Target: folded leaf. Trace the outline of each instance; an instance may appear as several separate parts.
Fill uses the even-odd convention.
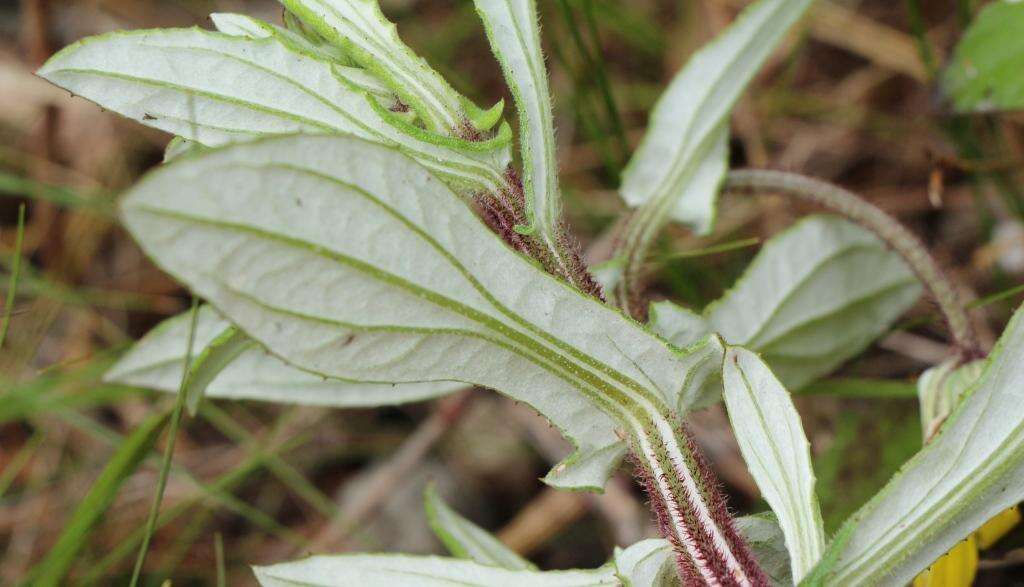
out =
[[[765,500],[775,513],[790,555],[792,576],[796,581],[803,577],[819,559],[824,548],[825,537],[820,510],[815,492],[815,478],[811,464],[809,445],[798,414],[786,390],[757,355],[743,348],[727,347],[723,370],[724,398],[734,433],[745,461]]]
[[[611,419],[632,423],[641,415],[660,422],[681,391],[687,375],[685,357],[613,309],[570,288],[509,248],[476,217],[471,208],[425,169],[397,151],[349,137],[308,136],[280,138],[226,148],[202,157],[180,160],[148,176],[123,202],[124,223],[156,263],[184,282],[255,339],[288,362],[322,375],[369,382],[459,381],[492,388],[535,407],[580,448],[545,480],[553,485],[599,489],[624,452]]]
[[[293,50],[272,37],[257,39],[227,35],[195,29],[165,29],[111,33],[79,41],[56,54],[38,72],[42,77],[101,106],[145,124],[211,146],[272,134],[307,133],[347,133],[387,145],[395,145],[464,190],[493,192],[504,183],[504,173],[509,160],[507,131],[488,142],[463,141],[429,133],[406,123],[401,116],[382,107],[364,89],[372,82],[361,72]]]
[[[411,383],[399,385],[358,383],[326,378],[300,370],[271,355],[253,341],[210,382],[203,394],[213,398],[254,400],[345,408],[355,408],[391,405],[437,398],[466,387],[461,384],[446,382]],[[179,391],[190,325],[190,314],[186,313],[166,320],[145,336],[109,370],[105,377],[106,381],[174,393]],[[194,357],[198,357],[216,337],[231,325],[208,306],[202,306],[199,311],[194,347]]]
[[[252,567],[257,579],[262,587],[484,587],[591,587],[620,585],[610,565],[594,570],[549,571],[513,570],[480,564],[475,561],[428,556],[398,555],[350,554],[352,555],[314,556],[303,560],[262,567]]]
[[[753,76],[789,29],[805,12],[812,0],[760,0],[747,8],[725,31],[690,58],[683,70],[675,76],[651,114],[647,132],[623,175],[622,196],[631,207],[645,206],[651,213],[650,223],[667,222],[668,218],[688,224],[699,232],[708,232],[713,224],[715,199],[727,167],[728,118],[732,107]]]
[[[718,332],[728,343],[744,346],[760,353],[787,388],[795,390],[828,373],[860,352],[883,332],[920,297],[921,288],[915,276],[900,258],[872,233],[847,221],[831,216],[812,216],[769,240],[734,287],[705,310],[704,315],[711,331]]]
[[[986,5],[972,22],[955,48],[953,58],[944,75],[943,84],[945,90],[952,98],[956,110],[963,112],[1005,110],[1015,110],[1024,108],[1024,80],[1020,74],[1024,67],[1024,35],[1020,35],[1024,27],[1024,5],[1014,0],[997,0]]]
[[[534,565],[513,551],[488,532],[464,518],[449,507],[439,496],[434,485],[428,485],[425,494],[425,510],[431,527],[453,556],[469,559],[482,564],[513,570],[537,570]]]
[[[430,130],[445,133],[455,130],[468,119],[464,110],[461,96],[426,62],[401,41],[397,34],[395,25],[385,18],[376,0],[280,0],[283,5],[326,40],[343,49],[361,66],[381,80],[418,114]]]
[[[805,581],[812,585],[841,585],[905,584],[940,556],[997,514],[1024,499],[1024,415],[1020,408],[1024,400],[1024,313],[1019,308],[989,358],[981,376],[930,442],[904,466],[878,494],[847,521],[829,547],[822,562]]]

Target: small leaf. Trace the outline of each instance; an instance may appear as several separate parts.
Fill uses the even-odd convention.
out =
[[[393,405],[436,398],[464,389],[465,385],[448,382],[411,383],[398,385],[349,382],[315,375],[289,365],[252,342],[210,382],[205,391],[205,396],[221,399],[242,399],[344,408],[360,408]],[[106,374],[105,381],[174,393],[179,390],[191,317],[186,313],[166,320],[151,331],[120,359]],[[209,307],[204,305],[199,311],[194,351],[195,358],[208,347],[218,334],[232,326]]]
[[[647,539],[634,544],[625,549],[616,548],[613,557],[613,562],[616,568],[616,574],[622,582],[624,587],[667,587],[680,584],[675,564],[675,555],[669,542],[663,539]]]
[[[125,480],[132,475],[145,457],[149,454],[168,420],[168,414],[160,414],[149,417],[124,440],[80,503],[59,537],[44,559],[31,572],[32,584],[39,586],[55,586],[63,584],[64,579],[82,548],[90,542],[88,537],[94,527],[106,514]]]
[[[428,556],[369,554],[351,554],[349,555],[315,556],[302,560],[262,567],[252,567],[257,579],[262,587],[484,587],[584,587],[615,586],[619,584],[610,565],[593,570],[548,571],[512,570],[480,564],[475,561]]]
[[[920,296],[921,288],[915,276],[900,258],[871,232],[835,216],[812,216],[770,239],[732,289],[706,309],[704,315],[711,331],[719,333],[728,343],[745,346],[761,354],[787,388],[795,390],[828,373],[863,350],[873,340],[888,330],[893,321],[907,310]]]
[[[493,51],[502,69],[518,110],[520,125],[520,139],[527,218],[531,225],[518,228],[526,234],[536,234],[556,258],[556,263],[563,267],[571,266],[572,261],[565,258],[560,239],[561,203],[551,100],[544,59],[541,48],[539,22],[534,0],[474,0],[477,10],[482,20]]]
[[[970,25],[956,47],[953,58],[944,75],[943,88],[952,98],[957,111],[968,112],[1024,109],[1024,78],[1020,75],[1024,68],[1024,37],[1021,33],[1024,28],[1024,5],[1016,0],[998,0],[985,6]]]
[[[754,75],[790,28],[805,12],[812,0],[760,0],[745,9],[725,31],[691,57],[684,68],[675,76],[651,114],[647,132],[623,175],[622,196],[631,207],[644,206],[651,214],[645,221],[657,224],[671,219],[688,224],[702,234],[711,230],[714,218],[715,199],[727,167],[728,118],[732,107]]]
[[[983,373],[932,440],[900,470],[881,491],[846,522],[829,547],[822,562],[806,580],[808,585],[871,585],[883,580],[888,584],[904,584],[992,517],[1024,499],[1024,417],[1020,408],[1024,398],[1024,312],[1019,308],[987,361]]]
[[[255,345],[247,336],[234,326],[228,326],[210,342],[208,346],[200,352],[191,365],[190,370],[179,393],[185,394],[187,411],[193,417],[197,414],[199,405],[209,384],[246,350]]]
[[[271,134],[308,133],[347,133],[387,145],[400,145],[403,150],[465,191],[496,191],[504,182],[504,174],[510,158],[507,132],[489,141],[475,142],[440,136],[416,128],[379,104],[365,87],[371,83],[364,73],[290,49],[275,37],[252,39],[193,29],[165,29],[148,31],[118,32],[84,39],[58,52],[37,73],[45,79],[108,109],[145,124],[211,147]]]
[[[396,151],[347,136],[282,137],[238,145],[169,164],[142,181],[122,203],[124,223],[156,263],[189,286],[270,351],[307,371],[350,380],[383,383],[455,381],[492,388],[535,407],[579,447],[544,480],[558,486],[599,489],[624,454],[624,443],[616,436],[612,418],[630,418],[617,410],[626,399],[659,418],[674,403],[687,378],[687,358],[620,313],[566,285],[508,247],[453,192],[421,166]]]
[[[786,547],[784,535],[774,514],[769,512],[739,517],[735,520],[737,530],[750,546],[760,565],[771,578],[776,586],[790,586],[794,584],[791,574],[790,556]]]
[[[765,500],[776,514],[789,551],[793,579],[800,580],[821,557],[825,539],[820,510],[814,490],[815,479],[811,464],[809,446],[798,414],[787,392],[765,364],[753,353],[740,347],[727,347],[723,368],[724,398],[733,430],[745,461]]]
[[[513,551],[491,534],[464,518],[449,507],[439,496],[434,485],[430,484],[425,491],[425,508],[429,524],[439,538],[445,545],[453,556],[472,560],[481,564],[513,570],[537,570],[534,565]]]
[[[399,39],[395,25],[386,19],[376,0],[280,0],[287,9],[329,42],[344,49],[356,62],[383,82],[421,117],[428,129],[445,134],[457,129],[467,118],[462,106],[462,97],[424,60],[418,56]]]

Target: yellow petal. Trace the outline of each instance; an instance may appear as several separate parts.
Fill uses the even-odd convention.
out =
[[[971,587],[978,567],[978,549],[976,537],[972,534],[969,538],[959,543],[945,555],[941,557],[930,567],[918,575],[913,582],[913,587]]]
[[[997,542],[1018,524],[1021,520],[1021,515],[1017,505],[1006,510],[992,518],[977,531],[979,548],[983,550],[989,548]]]

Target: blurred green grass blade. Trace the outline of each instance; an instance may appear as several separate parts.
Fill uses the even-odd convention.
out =
[[[0,194],[12,196],[23,196],[33,200],[39,200],[51,202],[69,208],[82,209],[108,216],[114,216],[113,207],[108,200],[97,197],[86,198],[67,188],[40,182],[8,172],[0,170]]]
[[[181,384],[170,419],[169,433],[160,470],[157,487],[151,509],[146,524],[145,532],[135,564],[129,587],[135,587],[138,583],[146,556],[151,538],[155,528],[162,500],[170,470],[177,433],[185,406],[187,396],[185,392],[194,346],[199,304],[198,298],[193,298],[191,310],[191,327],[186,352],[186,357]]]
[[[14,299],[15,299],[21,263],[21,254],[23,243],[25,219],[25,204],[19,205],[17,231],[15,245],[13,265],[11,271],[10,284],[6,291],[3,317],[0,320],[0,347],[2,347],[5,340],[13,310]]]
[[[693,249],[673,252],[662,257],[661,260],[666,261],[677,259],[692,258],[707,256],[735,250],[757,246],[762,240],[758,237],[752,237],[750,238],[740,239],[697,249]]]
[[[45,434],[37,430],[29,439],[8,462],[0,472],[0,500],[4,496],[17,477],[42,443],[45,438]]]
[[[226,587],[226,571],[224,555],[223,540],[221,533],[217,532],[215,535],[215,554],[217,574],[216,583],[217,587]]]
[[[917,395],[917,390],[914,383],[901,381],[860,378],[833,378],[814,382],[796,392],[800,395],[828,395],[846,398],[904,398],[915,399]]]
[[[1024,284],[1021,284],[973,301],[965,305],[969,309],[974,309],[986,306],[996,302],[1011,298],[1024,291]]]
[[[154,445],[168,421],[168,414],[153,415],[145,421],[122,443],[78,507],[56,543],[46,556],[33,570],[31,584],[37,587],[44,587],[60,585],[80,550],[87,542],[87,538],[92,529],[112,504],[121,485],[135,470]]]
[[[274,476],[294,493],[308,503],[322,515],[329,519],[337,518],[340,514],[337,504],[314,485],[301,472],[277,455],[267,454],[265,466]],[[254,436],[228,414],[211,402],[202,405],[200,415],[218,431],[237,443],[255,445],[259,440]]]

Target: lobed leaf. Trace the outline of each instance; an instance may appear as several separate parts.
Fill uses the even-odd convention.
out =
[[[452,555],[459,558],[470,559],[478,563],[513,570],[537,570],[534,565],[506,546],[494,536],[452,510],[439,496],[434,485],[428,485],[425,492],[425,509],[430,526]]]
[[[608,414],[628,419],[636,416],[617,407],[628,404],[655,414],[676,403],[687,376],[686,358],[618,312],[576,291],[518,254],[487,229],[468,206],[424,168],[397,151],[350,137],[309,136],[279,138],[225,148],[202,157],[179,160],[145,178],[123,202],[124,223],[156,263],[184,282],[270,351],[305,370],[332,377],[371,382],[457,381],[492,388],[532,406],[556,424],[580,449],[555,468],[545,481],[556,486],[600,488],[625,451]]]
[[[757,355],[741,347],[727,347],[723,370],[723,395],[734,433],[745,461],[765,500],[776,514],[790,556],[791,574],[796,581],[802,578],[820,558],[825,544],[824,528],[815,492],[815,478],[811,464],[810,447],[803,430],[800,419],[787,391]]]
[[[233,13],[211,13],[210,18],[219,32],[229,35],[247,37],[255,39],[272,38],[296,52],[303,53],[318,58],[336,62],[343,66],[349,65],[350,61],[341,48],[320,42],[316,42],[297,32],[246,15]],[[343,76],[365,90],[382,97],[395,96],[393,92],[372,75],[357,67],[342,67]]]
[[[945,92],[952,97],[955,110],[962,112],[1016,110],[1024,108],[1024,78],[1019,74],[1024,68],[1024,35],[1020,35],[1024,27],[1024,5],[1015,0],[998,0],[985,6],[967,29],[955,49],[952,61],[947,68],[942,81]]]
[[[645,221],[661,226],[669,218],[689,225],[701,233],[709,232],[714,222],[716,196],[727,169],[728,147],[728,118],[732,107],[754,75],[790,28],[805,12],[812,0],[760,0],[745,9],[727,29],[690,58],[685,67],[675,76],[651,113],[648,130],[636,152],[624,171],[621,194],[630,207],[643,207],[651,213]]]
[[[412,383],[399,385],[387,384],[359,383],[324,377],[303,371],[270,354],[253,340],[209,382],[204,391],[205,396],[220,399],[242,399],[344,408],[358,408],[391,405],[431,399],[447,395],[466,386],[449,382]],[[105,381],[174,393],[178,392],[185,361],[184,351],[189,334],[190,316],[186,313],[165,320],[134,345],[105,375]],[[220,334],[233,326],[208,306],[199,308],[194,347],[195,361]]]
[[[1024,418],[1019,408],[1024,400],[1024,313],[1019,308],[987,361],[980,379],[965,393],[965,397],[930,442],[902,468],[880,492],[848,520],[827,549],[822,562],[805,581],[809,585],[841,584],[845,585],[904,584],[989,519],[1024,499]]]
[[[469,119],[464,108],[464,99],[428,64],[401,41],[397,34],[395,25],[386,19],[376,0],[280,0],[287,10],[329,42],[344,49],[356,62],[383,82],[418,114],[429,130],[446,134],[457,129]]]
[[[314,556],[303,560],[261,567],[253,567],[257,580],[264,587],[392,587],[399,585],[406,587],[581,587],[618,586],[618,582],[610,565],[593,570],[579,570],[557,571],[511,570],[481,564],[475,561],[428,556],[370,554],[352,554],[348,555]]]
[[[58,52],[37,73],[44,78],[103,107],[148,125],[212,147],[266,135],[296,133],[345,133],[399,148],[466,191],[494,191],[504,183],[504,173],[510,159],[507,128],[491,141],[471,142],[435,135],[417,128],[379,104],[370,93],[375,82],[364,73],[291,49],[272,36],[258,39],[220,34],[193,28],[119,32],[84,39]]]

